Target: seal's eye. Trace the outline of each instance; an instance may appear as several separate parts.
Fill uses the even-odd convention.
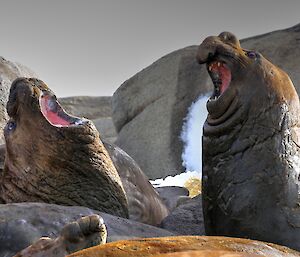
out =
[[[248,51],[250,52],[246,52],[246,54],[249,58],[253,59],[257,57],[256,53],[252,51]]]
[[[16,123],[13,121],[9,121],[6,126],[7,130],[9,131],[13,131],[16,127]]]

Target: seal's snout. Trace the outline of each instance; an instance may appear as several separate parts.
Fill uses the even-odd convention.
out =
[[[197,55],[196,57],[199,64],[210,62],[214,59],[219,55],[226,51],[230,51],[229,50],[231,47],[236,48],[241,48],[240,43],[238,39],[235,35],[230,32],[223,32],[216,36],[211,36],[206,38],[200,45],[198,49]]]
[[[10,90],[9,98],[6,106],[7,112],[10,117],[14,117],[16,115],[20,98],[23,98],[20,100],[24,100],[25,96],[26,97],[30,90],[27,85],[28,83],[28,78],[25,78],[21,77],[16,79],[15,79],[12,84]]]
[[[220,33],[218,37],[219,37],[221,41],[225,43],[230,44],[235,47],[237,48],[241,48],[240,43],[238,39],[233,33],[229,32],[224,32]]]
[[[199,64],[203,64],[214,58],[214,57],[216,54],[216,47],[219,40],[218,38],[214,36],[209,36],[211,37],[206,38],[199,46],[196,58]]]

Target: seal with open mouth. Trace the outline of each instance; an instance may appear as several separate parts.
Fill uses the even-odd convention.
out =
[[[202,189],[205,227],[207,235],[220,235],[244,237],[282,244],[300,250],[300,191],[299,114],[299,98],[291,81],[286,73],[271,63],[257,52],[241,48],[239,41],[234,35],[228,32],[224,32],[217,36],[212,36],[205,39],[198,49],[197,59],[200,64],[205,63],[214,86],[214,92],[207,104],[208,116],[203,128],[203,184]]]
[[[18,202],[39,202],[54,203],[62,205],[75,205],[84,206],[118,216],[128,217],[128,208],[126,196],[119,176],[107,152],[100,139],[99,134],[91,121],[68,115],[58,103],[54,94],[41,80],[30,78],[19,78],[13,82],[10,91],[9,100],[7,104],[7,111],[10,118],[4,130],[6,145],[6,156],[1,181],[0,199],[5,203]]]

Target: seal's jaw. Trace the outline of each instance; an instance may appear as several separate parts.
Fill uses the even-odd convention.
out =
[[[41,112],[46,120],[53,126],[58,127],[66,127],[83,125],[85,122],[85,120],[70,115],[65,112],[58,102],[55,96],[50,94],[46,91],[41,91],[41,93],[39,99],[39,103]]]
[[[213,94],[210,98],[209,100],[217,100],[228,88],[231,82],[232,77],[230,68],[229,67],[224,61],[220,61],[216,60],[207,63],[207,69],[210,76],[214,85],[214,90]]]

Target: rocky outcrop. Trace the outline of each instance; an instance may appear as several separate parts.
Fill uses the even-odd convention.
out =
[[[161,223],[160,227],[178,234],[181,235],[205,235],[204,222],[202,210],[202,201],[201,194],[195,197],[185,201],[174,209],[171,214],[166,217]],[[183,224],[185,225],[178,225]]]
[[[204,256],[209,257],[266,257],[274,256],[279,257],[296,257],[300,256],[300,253],[285,247],[269,243],[245,239],[220,237],[190,236],[183,236],[179,237],[153,238],[145,239],[141,239],[126,241],[121,241],[94,247],[71,254],[69,257],[89,257],[93,256],[102,257],[156,257],[169,257],[173,256],[182,257],[200,257]],[[194,254],[189,251],[197,251],[197,254]]]
[[[18,77],[37,77],[37,75],[32,71],[28,68],[18,63],[12,62],[7,60],[2,57],[0,57],[0,132],[1,130],[0,137],[0,143],[1,145],[4,141],[4,137],[2,131],[5,125],[8,118],[6,111],[6,104],[8,97],[9,91],[12,81],[16,79]]]
[[[116,143],[136,160],[148,177],[152,179],[177,174],[183,171],[181,157],[183,146],[180,136],[184,120],[189,107],[200,95],[209,93],[213,88],[205,67],[197,64],[195,58],[198,46],[191,46],[174,52],[160,59],[122,84],[113,96],[113,118],[119,134]],[[300,50],[300,23],[294,27],[246,39],[241,42],[243,47],[257,50],[273,63],[279,66],[289,74],[299,94],[300,91],[300,74],[299,70]]]
[[[205,70],[196,63],[195,54],[195,47],[189,47],[170,54],[162,58],[133,77],[121,85],[113,96],[113,117],[118,133],[117,144],[135,159],[149,178],[153,179],[181,173],[183,170],[181,163],[182,143],[179,139],[184,117],[186,116],[186,111],[191,103],[197,99],[198,95],[208,93],[211,88],[203,86],[203,78]]]
[[[140,237],[170,236],[176,234],[165,230],[154,227],[129,220],[96,211],[83,207],[68,207],[51,204],[37,203],[20,203],[16,204],[10,204],[0,205],[0,256],[11,256],[30,245],[41,237],[46,236],[53,238],[57,237],[65,224],[72,222],[83,216],[97,214],[102,217],[107,228],[108,236],[108,242],[125,239]]]
[[[72,97],[60,98],[59,100],[62,105],[67,112],[73,115],[80,117],[84,117],[93,121],[96,127],[99,132],[102,139],[106,139],[108,142],[112,143],[116,140],[117,134],[112,120],[112,116],[111,97],[107,96],[101,97],[81,96]]]

